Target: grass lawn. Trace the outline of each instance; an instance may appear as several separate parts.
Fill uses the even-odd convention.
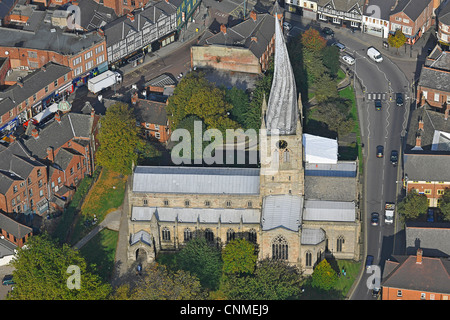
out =
[[[118,232],[107,229],[104,229],[93,238],[84,246],[80,250],[81,255],[84,257],[88,265],[95,264],[95,272],[106,282],[110,280],[114,266],[115,260],[115,255],[118,238]]]
[[[100,176],[87,195],[81,207],[81,215],[74,229],[70,242],[73,244],[78,241],[91,230],[91,227],[86,227],[84,224],[87,219],[92,220],[95,214],[100,223],[108,213],[118,208],[123,202],[127,178],[116,173],[103,169]]]

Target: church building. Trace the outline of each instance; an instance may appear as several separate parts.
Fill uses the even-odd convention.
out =
[[[342,201],[305,198],[305,161],[303,144],[302,107],[300,96],[296,91],[296,85],[278,14],[275,20],[274,75],[270,95],[263,103],[261,128],[265,133],[266,143],[259,144],[267,156],[261,158],[260,168],[163,166],[138,166],[134,168],[131,184],[128,189],[129,221],[128,263],[133,263],[144,252],[148,262],[153,261],[159,252],[180,250],[191,238],[201,236],[223,247],[229,241],[242,237],[257,244],[260,259],[266,258],[281,259],[299,267],[306,274],[311,274],[315,265],[329,254],[338,259],[348,259],[359,260],[360,222],[356,201]]]

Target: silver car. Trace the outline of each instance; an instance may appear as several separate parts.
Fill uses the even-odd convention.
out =
[[[348,55],[344,55],[342,58],[343,61],[349,65],[351,65],[355,64],[355,59],[352,57]]]

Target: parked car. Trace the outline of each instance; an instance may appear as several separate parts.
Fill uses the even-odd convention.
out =
[[[342,58],[343,61],[349,65],[351,65],[355,64],[355,59],[352,57],[348,55],[344,55]]]
[[[381,289],[378,287],[374,287],[372,291],[372,297],[374,298],[378,298],[379,294],[380,296]]]
[[[331,28],[327,27],[326,27],[322,29],[322,32],[326,35],[332,37],[334,37],[334,32]]]
[[[373,212],[371,215],[371,225],[376,226],[379,224],[379,214],[377,212]]]
[[[291,30],[292,26],[290,23],[286,22],[283,23],[283,28],[288,31]]]
[[[403,94],[401,93],[396,93],[396,103],[398,107],[403,106],[404,101],[403,100]]]
[[[2,282],[3,285],[14,285],[15,283],[13,279],[13,276],[11,275],[5,275]]]
[[[345,51],[346,47],[345,45],[339,42],[336,42],[332,44],[332,45],[337,47],[341,52]]]
[[[368,269],[372,266],[374,258],[372,255],[368,255],[366,259],[366,266],[365,264],[366,269]]]
[[[375,108],[378,112],[379,111],[382,109],[382,104],[380,99],[376,99],[375,102]]]
[[[377,158],[383,158],[384,154],[384,147],[382,145],[378,145],[376,151],[377,149],[376,154]]]

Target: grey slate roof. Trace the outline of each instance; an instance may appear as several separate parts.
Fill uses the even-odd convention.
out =
[[[18,246],[5,239],[0,239],[0,258],[2,258],[8,256],[14,255],[17,247]]]
[[[358,8],[357,9],[362,11],[363,9],[364,4],[365,0],[317,0],[318,6],[325,7],[326,5],[331,4],[334,8],[335,9],[339,11],[348,12],[354,8]]]
[[[274,71],[272,85],[269,98],[267,104],[267,109],[265,117],[265,126],[269,134],[278,130],[280,135],[290,135],[296,133],[297,121],[299,117],[299,113],[298,98],[296,88],[295,80],[287,49],[279,20],[275,19],[275,42]]]
[[[0,193],[3,194],[8,190],[14,181],[26,179],[35,167],[45,167],[42,163],[30,157],[26,150],[20,141],[16,141],[8,146],[0,149]]]
[[[31,228],[20,223],[16,221],[1,213],[0,214],[0,228],[1,228],[14,236],[18,239],[20,239],[27,235],[27,234],[32,233],[32,229]]]
[[[0,101],[0,115],[2,115],[32,96],[36,93],[52,83],[61,77],[72,72],[70,67],[50,62],[45,65],[45,72],[43,67],[27,75],[26,77],[22,78],[23,87],[20,87],[18,83],[0,92],[0,98],[4,98],[5,100]],[[0,29],[0,35],[2,32]]]
[[[354,202],[331,201],[313,200],[305,200],[303,219],[305,221],[323,221],[346,222],[352,222],[356,221],[356,207]]]
[[[399,0],[399,1],[396,7],[392,10],[391,15],[396,14],[400,12],[402,12],[408,16],[408,17],[414,21],[415,21],[429,4],[431,0]]]
[[[424,256],[433,257],[450,257],[450,223],[410,222],[406,222],[406,254],[411,255],[416,254],[418,248],[422,248]]]
[[[301,225],[302,221],[303,201],[303,197],[290,195],[269,195],[263,199],[262,220],[262,230],[269,230],[281,227],[297,232]]]
[[[153,166],[136,166],[133,176],[133,192],[164,193],[199,194],[247,194],[258,195],[260,183],[259,169],[230,168],[196,167],[177,167],[171,166],[167,167]]]
[[[450,25],[450,2],[447,2],[440,10],[438,14],[438,21],[444,23],[442,24]]]
[[[445,169],[450,168],[450,155],[430,154],[404,154],[404,169],[405,173],[408,177],[408,181],[450,181],[450,171]]]
[[[59,28],[53,28],[49,23],[41,23],[35,31],[29,31],[10,28],[0,27],[0,46],[5,47],[16,47],[38,49],[52,51],[67,55],[71,55],[76,54],[90,47],[95,43],[100,43],[103,39],[97,32],[91,32],[80,35],[64,32]]]
[[[390,261],[386,261],[385,269],[383,272],[383,279],[381,285],[384,287],[415,290],[425,292],[446,293],[450,293],[450,260],[443,258],[435,258],[423,257],[421,265],[416,263],[416,256],[393,256]]]
[[[80,9],[80,25],[86,30],[95,30],[105,25],[109,22],[117,18],[117,16],[112,8],[109,8],[102,5],[93,0],[77,0],[77,4]]]
[[[8,14],[13,7],[15,2],[15,0],[3,0],[1,1],[0,2],[0,21]]]
[[[415,147],[416,141],[416,133],[420,133],[421,139],[421,146],[424,153],[430,153],[432,149],[447,149],[440,146],[433,146],[433,142],[436,132],[445,132],[450,134],[450,120],[445,120],[443,113],[432,110],[426,103],[425,105],[412,111],[411,115],[411,119],[407,136],[407,142],[405,152],[410,153],[415,153],[415,151],[410,151]],[[419,122],[420,118],[423,122],[424,130],[419,130]],[[443,144],[444,140],[439,142]]]
[[[390,15],[391,9],[395,4],[397,0],[368,0],[368,2],[364,7],[364,13],[366,16],[370,16],[374,13],[373,12],[369,10],[371,5],[372,6],[377,6],[380,10],[380,17],[382,20],[389,21],[389,17]]]
[[[161,125],[167,126],[168,120],[166,109],[166,104],[164,103],[148,100],[142,99],[138,99],[137,104],[132,106],[137,120],[141,122],[152,123],[152,124]]]
[[[219,221],[223,224],[229,223],[238,224],[241,222],[245,224],[259,224],[260,220],[260,211],[257,209],[239,209],[217,208],[179,208],[157,207],[132,207],[131,221],[150,221],[154,215],[158,221],[172,222],[177,221],[180,223],[218,223]]]
[[[422,86],[426,88],[434,89],[450,93],[450,71],[441,70],[430,67],[423,66],[421,71],[418,86]],[[448,62],[450,59],[447,59]]]
[[[23,142],[25,146],[33,156],[43,159],[47,156],[47,147],[51,146],[55,150],[57,149],[67,142],[74,138],[89,138],[92,130],[92,120],[90,115],[74,113],[69,113],[61,115],[61,123],[59,123],[54,119],[50,121],[43,127],[39,129],[39,137],[37,138],[30,136],[25,140]]]

